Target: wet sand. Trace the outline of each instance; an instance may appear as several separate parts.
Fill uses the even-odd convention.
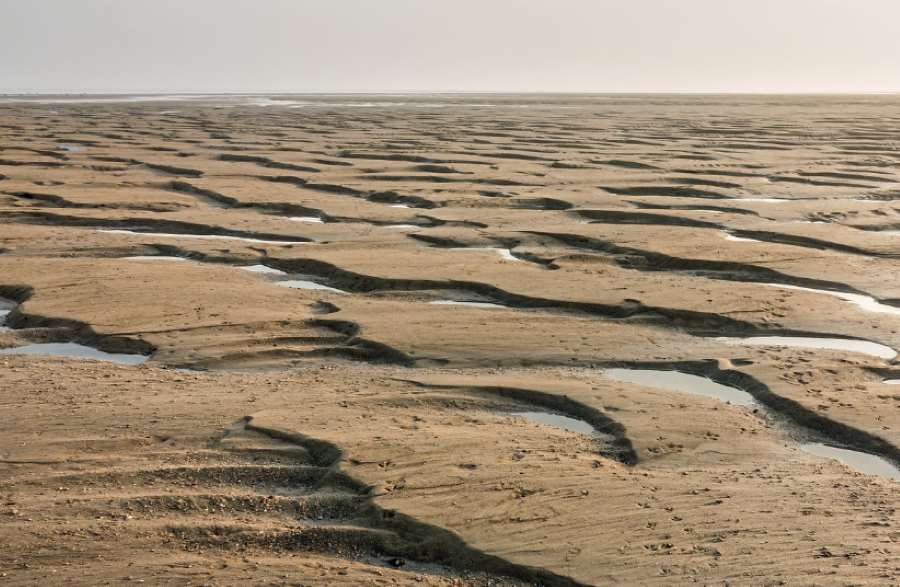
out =
[[[7,418],[0,435],[0,573],[7,584],[181,584],[445,585],[892,584],[899,581],[900,362],[900,154],[900,99],[893,97],[550,96],[274,97],[148,101],[0,101],[0,398]]]

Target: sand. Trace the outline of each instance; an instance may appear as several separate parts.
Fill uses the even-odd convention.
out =
[[[697,584],[796,585],[894,584],[900,581],[899,481],[803,450],[811,442],[876,456],[892,471],[900,464],[900,396],[888,380],[900,378],[900,270],[899,99],[894,97],[536,96],[367,98],[311,98],[262,107],[231,98],[167,102],[0,103],[0,298],[0,399],[5,417],[0,434],[0,575],[6,585],[71,584],[512,585]],[[605,375],[609,368],[677,370],[739,389],[747,402],[729,403],[685,390],[626,382]],[[739,343],[760,337],[860,339],[888,354]],[[20,354],[15,349],[72,348],[71,342],[126,361]]]

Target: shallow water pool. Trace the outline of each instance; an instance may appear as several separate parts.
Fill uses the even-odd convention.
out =
[[[569,431],[586,435],[593,435],[597,432],[591,425],[584,421],[555,413],[532,411],[518,412],[511,413],[512,416],[521,417],[533,422],[558,428],[564,429]]]
[[[256,264],[254,265],[239,267],[242,270],[259,274],[266,274],[283,276],[287,275],[287,273],[278,269],[272,268],[262,264]]]
[[[504,260],[517,262],[521,262],[521,259],[519,259],[513,255],[510,249],[490,247],[455,247],[448,250],[459,251],[494,251]]]
[[[762,346],[789,347],[795,348],[818,349],[841,350],[865,354],[888,360],[897,357],[897,352],[890,347],[875,342],[853,339],[805,337],[771,336],[761,336],[744,338],[717,337],[716,340],[731,345]]]
[[[789,285],[775,284],[765,284],[771,287],[775,287],[781,289],[789,289],[832,296],[852,303],[866,311],[900,316],[900,307],[891,306],[880,302],[870,296],[862,294],[848,293]]]
[[[296,289],[300,289],[317,290],[346,295],[348,292],[321,284],[314,281],[298,279],[292,279],[283,281],[275,282],[278,286]]]
[[[900,482],[900,469],[885,459],[863,452],[839,448],[820,443],[805,443],[800,445],[801,450],[816,456],[834,459],[854,469],[866,474],[885,477]]]
[[[16,347],[0,349],[0,355],[28,355],[68,357],[113,362],[125,365],[140,365],[150,358],[146,355],[109,353],[90,347],[74,343],[68,342],[66,343],[39,343]]]
[[[605,376],[618,381],[633,383],[673,391],[677,391],[717,399],[721,401],[743,406],[749,406],[756,403],[752,395],[745,391],[720,384],[708,378],[672,370],[632,369],[614,368],[602,370]]]

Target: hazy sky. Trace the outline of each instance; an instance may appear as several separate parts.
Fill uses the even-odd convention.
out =
[[[211,92],[466,91],[690,91],[795,92],[900,91],[900,0],[0,0],[0,92],[27,91]]]

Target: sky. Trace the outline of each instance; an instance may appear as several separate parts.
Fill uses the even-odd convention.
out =
[[[457,92],[900,92],[900,0],[0,0],[0,93],[29,92],[208,93]]]

